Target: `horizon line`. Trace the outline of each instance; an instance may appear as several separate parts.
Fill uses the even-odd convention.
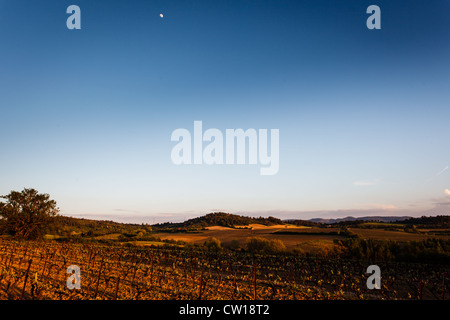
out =
[[[332,216],[322,216],[318,215],[313,217],[283,216],[277,216],[270,214],[262,215],[263,212],[249,214],[245,212],[239,212],[213,211],[201,214],[177,214],[145,215],[106,214],[86,213],[74,214],[62,213],[61,216],[85,219],[103,221],[111,221],[120,223],[135,224],[148,224],[171,223],[180,223],[212,213],[220,212],[254,218],[262,217],[264,218],[273,217],[283,221],[290,220],[300,220],[309,221],[318,219],[329,220],[337,220],[349,218],[360,219],[358,218],[379,217],[418,218],[424,216],[430,217],[444,215],[450,215],[447,213],[438,213],[423,211],[413,213],[411,210],[409,214],[403,210],[399,212],[391,212],[395,210],[377,210],[379,214],[374,210],[366,210],[366,214],[358,215],[352,215],[351,212],[360,211],[362,210],[340,210],[343,212],[348,212],[348,215]],[[316,211],[320,213],[325,211]],[[390,211],[390,215],[386,213]]]

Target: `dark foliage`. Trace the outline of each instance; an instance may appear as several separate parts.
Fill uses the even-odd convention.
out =
[[[401,222],[404,224],[411,225],[416,225],[425,227],[430,228],[449,228],[450,226],[450,216],[446,215],[439,216],[438,214],[438,216],[434,216],[428,217],[423,216],[419,218],[411,218]]]
[[[420,262],[434,262],[448,264],[450,263],[450,240],[438,239],[428,239],[420,241],[415,241],[401,242],[389,240],[378,240],[354,238],[334,241],[345,249],[343,254],[346,258],[375,261],[397,261]]]
[[[261,217],[256,218],[243,216],[221,212],[214,212],[201,217],[191,219],[186,221],[182,223],[170,223],[158,224],[153,226],[155,229],[169,231],[181,231],[183,232],[191,230],[199,230],[205,228],[209,226],[221,226],[233,228],[237,226],[246,226],[250,224],[261,224],[266,225],[283,224],[282,220],[272,217],[265,218]]]

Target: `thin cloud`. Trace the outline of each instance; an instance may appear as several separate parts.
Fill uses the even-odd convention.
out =
[[[393,205],[385,205],[381,204],[377,206],[379,207],[379,208],[383,210],[394,210],[398,209],[397,206]]]
[[[450,190],[449,189],[445,189],[444,193],[448,196],[450,196]]]
[[[131,213],[135,214],[139,214],[140,212],[135,210],[121,209],[113,209],[113,211],[120,212]]]
[[[368,186],[372,186],[377,184],[381,181],[379,179],[376,179],[372,180],[362,180],[353,182],[353,185],[360,187]]]

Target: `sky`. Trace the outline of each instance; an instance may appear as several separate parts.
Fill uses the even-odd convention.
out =
[[[75,1],[0,1],[0,195],[30,187],[51,195],[64,215],[136,222],[180,221],[215,211],[252,215],[302,219],[344,216],[450,214],[450,127],[448,123],[450,115],[450,1],[310,0],[305,1],[267,0]],[[273,175],[260,175],[260,165],[174,164],[170,155],[177,142],[171,141],[172,132],[181,127],[193,133],[195,121],[202,121],[203,129],[215,128],[224,133],[229,129],[279,129],[279,171]],[[81,9],[81,29],[67,29],[67,7],[74,4]],[[374,4],[380,7],[381,29],[368,29],[366,8]]]

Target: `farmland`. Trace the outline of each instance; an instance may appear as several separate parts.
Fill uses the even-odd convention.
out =
[[[41,240],[21,240],[6,234],[0,236],[0,299],[65,300],[221,300],[225,299],[242,300],[398,300],[450,300],[449,273],[450,244],[447,224],[411,221],[407,223],[356,222],[326,225],[306,222],[286,223],[273,218],[249,218],[220,213],[194,219],[181,224],[145,225],[118,224],[113,222],[58,218]],[[381,289],[373,290],[367,289],[367,266],[377,264],[381,271]],[[77,266],[80,271],[80,288],[68,289],[68,266]]]
[[[194,233],[186,233],[182,232],[178,233],[161,233],[157,232],[153,234],[163,240],[171,240],[182,241],[199,245],[203,244],[206,240],[212,237],[219,239],[223,243],[227,243],[233,240],[237,240],[242,247],[248,237],[263,237],[269,239],[280,239],[285,245],[287,249],[292,249],[298,247],[307,249],[313,243],[331,243],[335,240],[345,239],[347,237],[338,233],[342,230],[338,227],[332,228],[302,227],[289,225],[278,225],[268,226],[253,224],[245,228],[239,227],[235,228],[221,227],[215,226],[206,228],[200,232]],[[411,233],[400,231],[393,231],[378,229],[354,228],[349,228],[350,231],[360,236],[364,239],[387,240],[410,241],[424,240],[431,237],[426,234]],[[450,236],[437,236],[437,238],[450,239]]]
[[[448,265],[434,265],[402,263],[379,263],[383,276],[381,290],[370,290],[366,288],[368,262],[306,257],[301,258],[294,255],[262,255],[228,251],[212,252],[195,248],[190,250],[172,246],[139,247],[49,242],[2,240],[0,244],[0,299],[148,299],[152,300],[181,299],[290,299],[450,299],[447,276],[450,270]],[[78,265],[81,271],[81,289],[69,290],[66,285],[67,269],[71,265]]]

